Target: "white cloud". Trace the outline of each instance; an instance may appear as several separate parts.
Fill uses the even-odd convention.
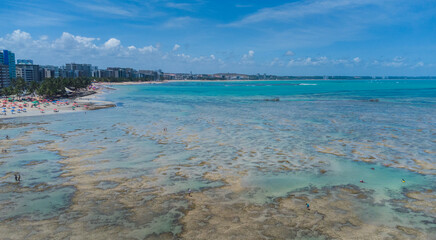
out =
[[[284,4],[276,7],[268,8],[264,8],[236,22],[231,23],[227,26],[239,26],[267,21],[289,21],[289,20],[301,18],[313,15],[326,14],[335,11],[347,9],[352,9],[358,6],[369,5],[378,3],[378,1],[372,0],[361,0],[357,1],[345,0],[305,0],[296,2]]]
[[[175,44],[173,48],[173,51],[177,51],[181,46],[179,44]]]
[[[64,31],[58,39],[50,40],[47,36],[37,39],[33,39],[29,33],[20,30],[16,30],[0,39],[0,48],[8,49],[16,53],[16,59],[23,58],[27,58],[34,59],[35,63],[42,64],[52,64],[59,65],[69,61],[84,62],[106,62],[109,56],[123,57],[125,59],[129,58],[134,62],[138,57],[153,54],[159,52],[158,48],[152,46],[152,45],[139,48],[133,45],[126,47],[122,46],[121,41],[115,38],[111,38],[104,42],[99,44],[100,39],[93,37],[87,37],[75,35]],[[41,59],[46,59],[42,63]],[[109,64],[113,66],[117,64]]]
[[[131,9],[124,8],[119,5],[115,6],[109,6],[107,3],[103,5],[104,4],[99,5],[91,4],[85,4],[82,2],[71,1],[71,3],[82,9],[88,10],[93,13],[94,13],[98,12],[112,15],[127,16],[125,17],[132,16],[134,11],[130,10]]]
[[[210,55],[210,57],[213,61],[214,60],[216,59],[215,55],[211,54],[213,55]]]
[[[7,38],[8,38],[14,41],[20,41],[27,40],[31,39],[31,35],[29,33],[25,32],[22,31],[18,29],[18,30],[13,31],[13,33],[12,34],[8,34]]]
[[[182,10],[189,11],[193,11],[193,5],[188,3],[180,3],[168,2],[166,5],[166,7],[171,8]]]
[[[172,18],[165,22],[163,25],[164,28],[182,28],[187,27],[193,23],[197,21],[197,20],[191,17],[175,17],[177,18]]]
[[[353,61],[356,63],[360,63],[361,61],[362,60],[358,57],[354,57],[356,58],[353,58]]]
[[[284,62],[281,60],[279,59],[281,58],[274,58],[269,65],[272,66],[280,66],[280,67],[284,66]]]
[[[120,40],[119,40],[115,38],[110,38],[109,40],[104,43],[104,47],[108,49],[113,48],[119,47],[121,43]]]
[[[325,56],[321,56],[323,57],[314,57],[316,58],[308,57],[304,58],[292,59],[288,62],[287,66],[290,67],[298,66],[302,67],[307,66],[311,66],[332,65],[339,65],[339,64],[348,66],[349,64],[350,66],[350,61],[346,59],[330,59]]]
[[[423,67],[425,65],[424,62],[421,61],[417,63],[413,66],[416,68],[417,67]]]
[[[94,41],[99,39],[93,38],[78,36],[76,36],[66,32],[63,32],[60,38],[54,40],[51,46],[54,49],[62,49],[67,50],[85,48],[89,48],[93,49],[98,47],[94,44]]]
[[[253,50],[249,50],[247,54],[244,54],[242,58],[243,60],[247,60],[253,58],[254,54],[254,51]]]
[[[139,48],[138,50],[143,53],[148,53],[146,52],[150,53],[158,51],[158,48],[154,47],[151,45],[150,46],[146,46],[142,48]]]
[[[285,54],[285,56],[294,56],[295,55],[293,51],[288,50]]]

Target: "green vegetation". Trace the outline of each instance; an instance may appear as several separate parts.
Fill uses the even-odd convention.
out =
[[[21,95],[32,94],[36,93],[41,96],[46,97],[60,97],[66,95],[66,88],[70,89],[75,90],[86,88],[91,84],[91,78],[78,77],[80,78],[55,78],[45,79],[41,82],[25,82],[23,78],[18,78],[11,81],[11,86],[4,88],[0,89],[0,95],[6,96],[13,95]]]

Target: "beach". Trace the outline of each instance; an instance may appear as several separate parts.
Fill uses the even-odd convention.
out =
[[[0,114],[0,119],[16,118],[21,117],[30,117],[47,115],[56,114],[71,113],[75,112],[93,110],[111,107],[116,106],[112,102],[99,100],[97,99],[104,93],[105,89],[98,89],[98,90],[83,94],[84,96],[80,97],[68,98],[60,99],[53,102],[46,101],[46,102],[41,101],[41,104],[37,105],[25,100],[5,101],[3,103],[3,107],[0,108],[0,111],[3,110],[3,114]]]
[[[435,232],[436,209],[435,122],[435,81],[246,81],[224,82],[169,82],[160,84],[114,85],[115,90],[74,99],[81,107],[89,102],[114,104],[118,107],[77,114],[55,114],[26,118],[0,119],[0,148],[7,151],[0,153],[0,235],[7,239],[203,239],[207,238],[228,239],[431,239]],[[18,183],[13,177],[18,171],[23,179]],[[276,98],[280,101],[267,101]]]

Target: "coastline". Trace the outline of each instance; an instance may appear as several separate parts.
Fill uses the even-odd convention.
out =
[[[43,108],[44,112],[43,113],[37,108],[27,108],[27,112],[14,113],[16,114],[9,113],[6,115],[0,115],[0,120],[4,119],[8,119],[26,117],[31,117],[48,115],[61,114],[71,113],[78,112],[89,111],[107,108],[113,107],[117,106],[113,102],[101,100],[96,99],[104,94],[106,90],[115,90],[101,85],[99,85],[100,88],[90,95],[80,96],[68,99],[68,101],[72,103],[75,102],[78,104],[73,110],[73,105],[65,105],[59,106],[53,105],[49,105]],[[53,110],[55,109],[59,110],[56,112]]]

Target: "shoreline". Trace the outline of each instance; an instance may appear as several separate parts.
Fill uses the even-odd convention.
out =
[[[101,85],[99,89],[88,95],[83,96],[79,96],[71,98],[65,98],[71,103],[75,103],[79,104],[73,109],[73,104],[69,105],[56,106],[51,104],[43,108],[44,112],[43,113],[37,108],[30,108],[28,107],[26,112],[15,113],[13,114],[9,112],[7,115],[0,115],[0,120],[27,117],[43,116],[46,115],[62,114],[78,112],[89,111],[113,107],[116,107],[115,103],[109,101],[99,100],[96,99],[105,93],[104,89],[109,90],[116,90]],[[53,110],[55,109],[59,110],[56,112]]]

